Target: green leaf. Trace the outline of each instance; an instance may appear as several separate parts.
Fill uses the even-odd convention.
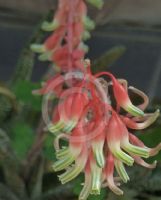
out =
[[[42,24],[43,21],[50,20],[51,16],[53,17],[53,10],[50,10],[44,17],[36,27],[31,36],[26,44],[26,46],[22,51],[17,63],[17,66],[16,66],[11,82],[10,80],[11,87],[15,85],[17,82],[25,80],[30,80],[31,78],[34,66],[34,51],[33,53],[30,49],[30,45],[33,43],[39,43],[41,42],[43,38],[45,33],[44,32],[41,28]]]
[[[53,147],[54,136],[49,134],[46,138],[45,143],[44,141],[44,145],[43,152],[45,157],[49,160],[52,160],[50,161],[56,160],[54,146]]]
[[[25,48],[22,52],[17,64],[13,77],[11,81],[11,83],[14,84],[22,80],[30,80],[32,73],[34,65],[34,54],[29,48]],[[14,85],[11,85],[11,86],[12,87]]]
[[[12,141],[11,139],[12,146],[17,154],[18,157],[20,158],[24,158],[26,154],[30,148],[33,142],[34,138],[34,132],[32,128],[29,125],[22,121],[18,121],[20,122],[14,122],[14,124],[12,126],[12,135],[11,133]]]
[[[42,100],[41,96],[37,96],[32,94],[32,91],[36,89],[40,88],[40,84],[32,83],[28,81],[20,81],[14,86],[13,90],[18,100],[28,104],[35,110],[37,111],[41,111],[41,108]]]
[[[19,200],[19,199],[13,192],[10,188],[5,185],[1,183],[0,184],[0,199],[3,200],[1,199],[6,200]]]
[[[97,59],[95,60],[92,66],[92,71],[95,73],[102,71],[106,71],[109,66],[113,65],[114,61],[115,62],[125,53],[126,49],[124,46],[118,46],[114,47],[106,52],[101,56]]]
[[[79,195],[81,191],[83,186],[80,184],[84,182],[84,176],[83,175],[79,175],[74,181],[74,185],[73,192],[75,195],[79,196]]]

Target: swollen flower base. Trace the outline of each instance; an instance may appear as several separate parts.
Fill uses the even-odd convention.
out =
[[[130,180],[125,167],[126,165],[132,166],[135,162],[140,165],[151,169],[156,166],[156,161],[150,165],[143,160],[146,158],[156,155],[161,148],[161,144],[154,148],[149,148],[132,133],[128,130],[140,130],[148,127],[156,120],[159,115],[159,110],[151,114],[146,114],[144,111],[148,104],[148,97],[141,91],[133,87],[128,87],[126,80],[117,80],[110,72],[101,72],[97,74],[92,74],[91,70],[90,61],[84,58],[86,48],[82,42],[87,35],[89,36],[88,30],[94,27],[93,22],[86,16],[87,12],[86,3],[82,0],[60,0],[58,10],[52,22],[45,22],[42,27],[45,31],[54,31],[51,36],[47,39],[43,45],[37,44],[32,44],[31,49],[42,54],[38,57],[42,60],[48,60],[52,62],[60,72],[54,76],[44,84],[42,89],[32,92],[35,94],[40,94],[44,95],[43,114],[48,130],[56,136],[55,145],[57,161],[53,165],[54,171],[58,172],[64,170],[63,174],[59,175],[59,180],[64,184],[74,179],[82,172],[85,176],[82,190],[78,200],[86,200],[90,194],[99,195],[102,187],[106,186],[117,195],[122,195],[123,191],[119,188],[121,181],[125,183]],[[130,99],[128,93],[129,90],[143,99],[143,103],[139,105],[135,106]],[[59,99],[58,103],[54,108],[50,117],[46,105],[52,101],[53,94],[55,98]],[[95,0],[87,0],[94,5],[101,7],[103,1]],[[68,145],[64,146],[59,145],[62,139],[67,141]],[[49,107],[51,113],[52,107]]]

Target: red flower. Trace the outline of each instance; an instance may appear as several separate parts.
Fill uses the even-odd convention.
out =
[[[38,57],[42,60],[49,60],[60,69],[60,74],[55,75],[43,85],[43,88],[33,93],[44,95],[44,100],[43,115],[48,127],[49,131],[56,135],[55,143],[56,155],[58,160],[54,163],[53,168],[56,171],[66,170],[63,174],[59,176],[59,180],[64,184],[73,179],[83,171],[85,175],[85,182],[78,200],[86,200],[90,194],[100,195],[101,187],[105,185],[118,195],[122,195],[123,191],[119,188],[120,180],[126,183],[130,179],[125,169],[125,165],[132,166],[134,162],[148,168],[155,168],[156,162],[149,164],[142,159],[156,155],[161,148],[161,144],[154,148],[149,148],[142,143],[135,135],[129,132],[128,128],[138,130],[146,128],[154,122],[159,115],[159,110],[151,114],[143,113],[148,104],[148,98],[144,93],[137,89],[126,85],[126,80],[124,85],[109,72],[101,72],[95,75],[91,74],[90,64],[90,60],[83,60],[87,49],[82,40],[90,36],[88,31],[94,27],[93,22],[86,16],[87,12],[87,7],[83,0],[60,0],[58,9],[52,23],[45,22],[42,27],[48,31],[54,31],[44,43],[43,45],[35,44],[30,48],[42,55]],[[143,104],[134,106],[128,94],[128,89],[143,98]],[[48,116],[48,111],[46,106],[50,100],[50,96],[54,94],[60,100],[54,108],[50,107],[50,112],[52,116]],[[117,108],[112,106],[109,90],[109,85],[111,85]],[[102,0],[87,0],[98,7],[102,7]],[[60,139],[64,139],[68,141],[68,146],[60,147]],[[112,80],[110,82],[100,77],[107,76]],[[124,109],[125,114],[120,113],[120,107]],[[118,177],[113,177],[116,170]]]

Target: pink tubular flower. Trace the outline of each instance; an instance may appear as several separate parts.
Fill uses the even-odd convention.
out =
[[[129,129],[141,130],[151,125],[159,117],[159,109],[150,115],[144,112],[148,104],[148,97],[141,91],[133,87],[128,87],[126,81],[117,79],[110,72],[103,72],[93,75],[90,66],[90,61],[84,58],[87,48],[82,41],[86,39],[90,36],[88,31],[94,28],[94,23],[87,16],[87,7],[84,0],[59,0],[59,4],[58,9],[52,22],[44,22],[42,26],[43,30],[49,31],[53,31],[43,44],[32,44],[31,49],[40,54],[39,58],[42,60],[50,60],[60,71],[44,84],[41,89],[33,92],[35,94],[39,94],[44,95],[43,116],[49,131],[55,134],[55,145],[57,161],[53,165],[53,170],[57,172],[62,170],[66,170],[63,174],[59,175],[59,179],[63,185],[72,180],[81,173],[84,173],[85,179],[83,187],[78,200],[86,200],[90,194],[99,195],[102,187],[106,186],[112,190],[116,195],[122,195],[123,191],[119,188],[121,180],[126,184],[130,179],[126,171],[126,165],[131,166],[135,163],[150,169],[156,167],[156,162],[149,164],[144,161],[144,159],[157,154],[161,148],[161,144],[153,148],[149,148],[132,133],[129,133]],[[143,99],[143,103],[139,105],[134,105],[131,100],[128,94],[129,90]],[[86,0],[93,5],[100,7],[102,6],[102,0]],[[52,95],[59,100],[52,111]],[[112,95],[115,99],[116,104],[116,108],[114,107],[109,89],[109,84],[112,88]],[[61,147],[60,144],[61,139],[68,141],[68,145]],[[110,77],[110,82],[101,77],[106,76]],[[117,177],[113,176],[117,173]],[[47,106],[49,102],[49,109]],[[119,109],[122,108],[124,112]]]
[[[136,118],[136,111],[132,117],[133,112],[129,112],[130,114],[123,115],[110,106],[110,101],[106,101],[108,87],[106,88],[100,84],[101,88],[97,87],[100,81],[98,74],[94,77],[89,71],[86,76],[79,76],[75,75],[76,84],[70,88],[62,92],[60,96],[60,101],[57,108],[54,119],[49,130],[53,133],[57,133],[59,139],[63,137],[66,132],[69,143],[69,147],[59,148],[56,153],[58,160],[53,166],[54,171],[59,171],[65,169],[68,171],[58,177],[63,184],[73,179],[82,172],[85,172],[85,184],[80,195],[80,200],[86,199],[89,194],[99,195],[104,183],[114,192],[118,195],[124,194],[123,192],[118,186],[120,185],[115,181],[114,172],[116,171],[120,180],[126,183],[130,179],[125,169],[125,165],[132,166],[135,162],[147,168],[153,168],[156,166],[156,162],[149,164],[142,159],[156,155],[161,148],[160,144],[156,147],[151,149],[147,147],[134,135],[128,131],[128,127],[136,126],[132,128],[139,129],[144,128],[144,126],[137,126],[137,122],[145,123],[146,127],[156,120],[159,114],[158,110],[153,114],[145,114],[140,116],[140,111]],[[128,98],[128,94],[126,90],[123,90]],[[104,92],[106,97],[103,100],[104,94],[101,93]],[[120,84],[118,80],[116,84]],[[115,96],[116,99],[117,94]]]
[[[128,128],[132,129],[141,130],[139,129],[144,129],[151,125],[151,124],[155,122],[155,121],[158,117],[160,113],[159,109],[158,111],[157,109],[153,114],[149,114],[145,115],[141,120],[141,118],[139,119],[135,118],[137,119],[133,118],[134,119],[130,118],[126,117],[127,116],[123,117],[122,115],[122,119],[124,123],[125,123]],[[140,119],[141,121],[141,122],[139,121]]]
[[[139,116],[144,115],[144,112],[137,107],[133,105],[128,95],[126,90],[125,89],[111,73],[107,72],[102,72],[95,75],[97,77],[101,75],[105,75],[109,76],[112,80],[113,88],[114,95],[118,105],[125,109],[128,112],[135,116]]]
[[[64,98],[61,103],[60,102],[57,108],[57,112],[54,114],[58,117],[55,118],[54,116],[53,120],[54,120],[52,124],[51,123],[49,128],[52,133],[60,132],[61,131],[65,132],[69,132],[75,127],[79,120],[83,112],[84,107],[87,105],[88,101],[88,99],[86,95],[82,93],[79,93],[79,90],[78,93],[79,94],[69,94],[69,96],[65,97]],[[64,95],[63,93],[62,97]],[[79,103],[79,107],[78,105]],[[68,95],[68,92],[67,93]]]
[[[122,195],[123,193],[123,191],[117,187],[117,186],[114,180],[114,157],[111,153],[109,150],[107,159],[106,163],[106,166],[104,170],[105,170],[105,179],[106,177],[108,187],[116,194],[118,195]]]
[[[85,180],[84,185],[80,194],[79,199],[80,200],[82,200],[87,199],[90,194],[92,185],[92,177],[90,165],[89,159],[86,164],[85,171],[84,169],[85,176]]]

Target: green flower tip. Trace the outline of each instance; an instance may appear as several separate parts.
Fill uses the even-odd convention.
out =
[[[99,168],[97,165],[93,167],[92,172],[92,185],[90,194],[96,195],[100,195],[101,187],[101,182],[102,170],[103,169]]]
[[[64,122],[60,121],[55,124],[52,124],[48,125],[48,129],[50,132],[56,134],[54,133],[58,133],[62,130],[64,126]]]
[[[43,53],[37,58],[41,61],[50,61],[52,53],[53,52],[48,51]]]
[[[48,125],[48,130],[52,133],[57,134],[55,133],[60,133],[61,131],[64,132],[68,133],[72,131],[76,125],[77,124],[77,120],[73,120],[75,119],[69,121],[67,122],[63,122],[65,121],[61,120],[55,124],[52,124]]]
[[[60,171],[65,169],[74,162],[74,157],[71,155],[67,155],[66,157],[55,162],[53,166],[52,167],[55,172]]]
[[[83,20],[85,28],[85,29],[89,30],[93,30],[95,27],[95,22],[92,20],[87,16],[85,16]]]
[[[155,116],[156,118],[159,117],[160,113],[160,109],[157,109],[155,112]]]
[[[149,150],[146,148],[144,148],[138,147],[129,143],[130,144],[125,145],[123,148],[128,152],[134,155],[140,156],[146,158],[150,157],[149,156]]]
[[[124,183],[127,183],[130,179],[124,167],[123,163],[119,161],[115,161],[115,164],[116,170],[120,177]]]
[[[84,31],[83,36],[83,40],[87,40],[90,39],[91,35],[90,35],[89,31]]]
[[[74,179],[81,173],[83,169],[82,165],[77,165],[77,163],[74,167],[68,168],[68,170],[64,173],[62,175],[58,176],[60,181],[61,181],[62,184],[64,184]]]
[[[84,184],[83,183],[83,188],[79,196],[79,199],[77,200],[87,200],[88,196],[90,195],[91,189],[91,176],[87,176],[89,177],[86,177],[86,180]]]
[[[81,42],[80,47],[86,54],[89,50],[89,48],[86,44],[82,43]]]
[[[134,162],[134,159],[132,157],[125,153],[121,150],[117,150],[112,153],[115,155],[116,159],[117,158],[121,161],[129,166],[132,166]]]
[[[132,104],[131,103],[128,107],[124,108],[128,113],[132,114],[132,115],[137,117],[138,116],[144,116],[144,112],[140,109]]]
[[[98,167],[103,168],[104,168],[105,164],[105,160],[103,150],[103,144],[94,144],[93,147],[93,152],[97,163]]]
[[[69,148],[65,147],[60,150],[56,151],[56,155],[57,159],[61,159],[66,157],[69,153]]]
[[[39,44],[31,44],[30,47],[31,50],[36,53],[44,53],[46,50],[44,46],[45,45]]]
[[[56,30],[59,26],[59,22],[56,20],[55,20],[51,22],[44,21],[46,22],[43,22],[41,29],[42,27],[42,30],[47,31],[52,31]]]

